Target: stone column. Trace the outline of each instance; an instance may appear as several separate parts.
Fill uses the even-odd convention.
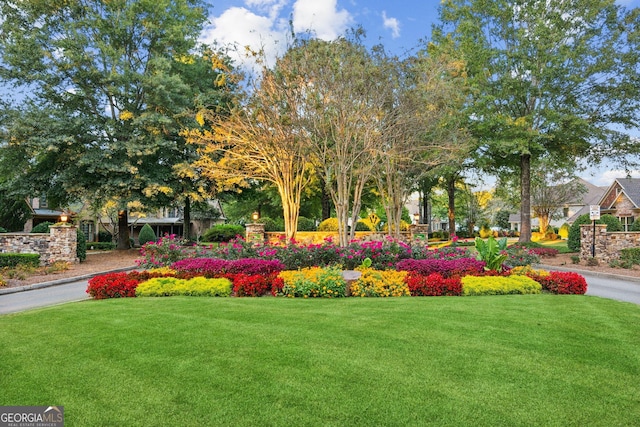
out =
[[[594,234],[594,228],[593,224],[580,224],[581,241],[580,258],[584,260],[592,258],[592,246]],[[607,241],[606,232],[607,224],[595,224],[595,258],[601,259],[606,258],[606,246]]]
[[[246,229],[246,241],[251,242],[264,243],[265,239],[265,225],[261,223],[250,223],[245,225]]]
[[[50,226],[50,240],[48,253],[43,261],[47,264],[50,264],[57,261],[64,261],[74,263],[79,262],[77,255],[77,227],[70,225],[62,225],[58,226]]]
[[[427,244],[428,242],[428,232],[429,224],[413,224],[409,226],[410,232],[411,241],[416,243],[420,243]]]

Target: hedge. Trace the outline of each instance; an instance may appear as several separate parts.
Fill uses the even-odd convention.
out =
[[[35,253],[0,253],[0,267],[15,267],[19,265],[38,267],[40,264],[40,255]]]

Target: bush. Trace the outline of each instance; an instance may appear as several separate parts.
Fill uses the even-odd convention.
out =
[[[405,280],[407,273],[403,271],[364,269],[359,279],[352,283],[350,290],[352,296],[366,297],[389,297],[410,296],[410,292]]]
[[[570,227],[568,223],[564,223],[559,229],[557,235],[562,239],[567,239],[569,234]]]
[[[136,296],[144,297],[173,296],[181,295],[184,296],[219,296],[224,297],[230,295],[232,286],[230,280],[226,278],[213,278],[197,277],[190,279],[181,279],[173,277],[157,277],[139,284],[135,290]]]
[[[640,220],[636,219],[634,221],[629,228],[629,231],[637,232],[640,231]]]
[[[624,262],[628,262],[632,264],[640,264],[640,248],[627,248],[620,250],[620,261]]]
[[[284,231],[284,222],[282,218],[276,219],[266,217],[262,217],[258,222],[263,223],[265,228],[265,232],[279,232]]]
[[[98,242],[109,242],[109,243],[113,242],[113,237],[111,233],[103,230],[98,233]]]
[[[330,232],[334,232],[338,231],[338,219],[333,217],[325,220],[320,223],[317,228],[317,231]]]
[[[0,233],[6,233],[8,232],[7,229],[6,229],[2,227],[0,227]]]
[[[135,297],[136,288],[141,280],[134,278],[127,273],[119,272],[121,273],[111,273],[94,277],[89,280],[86,292],[94,299],[118,298],[131,297]]]
[[[397,263],[396,269],[416,273],[424,276],[428,276],[435,273],[447,278],[457,276],[459,277],[470,274],[483,274],[486,263],[482,261],[472,258],[459,258],[457,259],[424,259],[422,260],[408,259],[403,260]]]
[[[412,296],[459,296],[461,293],[461,281],[459,277],[446,278],[436,272],[426,276],[412,272],[407,275],[406,282]]]
[[[178,261],[172,264],[171,268],[178,272],[193,273],[207,277],[220,277],[227,274],[263,275],[281,272],[285,267],[283,263],[278,260],[270,260],[247,258],[236,260],[227,260],[215,258],[191,258]]]
[[[95,250],[111,250],[115,249],[116,245],[115,243],[111,242],[89,242],[88,244],[87,242],[88,249]]]
[[[583,214],[578,217],[571,226],[569,230],[567,245],[570,251],[575,252],[580,252],[581,246],[580,225],[593,223],[591,222],[589,214]],[[607,232],[611,232],[622,231],[623,229],[622,225],[618,219],[612,215],[606,214],[601,216],[600,220],[596,220],[596,224],[607,224]]]
[[[183,247],[183,240],[175,235],[168,235],[160,239],[156,242],[147,242],[140,250],[142,259],[136,261],[139,267],[144,268],[154,268],[168,266],[181,259],[192,257],[197,255],[197,251]]]
[[[39,224],[33,227],[33,228],[30,233],[49,233],[50,231],[50,226],[54,225],[54,223],[50,222],[43,222]]]
[[[154,242],[158,239],[155,233],[149,224],[144,224],[139,234],[139,242],[141,246],[143,246],[149,242]]]
[[[315,267],[294,271],[284,271],[279,274],[284,283],[281,292],[284,296],[292,298],[297,297],[309,298],[310,297],[324,297],[329,298],[344,297],[346,293],[346,282],[343,277],[340,269],[332,267],[328,268],[322,268]]]
[[[297,231],[305,231],[309,232],[312,231],[316,231],[316,225],[314,220],[302,216],[298,218],[298,222]]]
[[[87,247],[85,234],[78,228],[77,231],[77,242],[76,255],[80,262],[82,262],[86,260],[87,252]]]
[[[36,253],[0,253],[0,268],[7,267],[11,268],[16,267],[20,265],[25,266],[38,267],[40,264],[40,255]]]
[[[585,294],[587,290],[587,284],[584,277],[574,272],[566,272],[552,271],[546,276],[538,279],[543,288],[547,291],[557,294]]]
[[[266,295],[270,293],[275,296],[282,287],[282,280],[277,277],[276,273],[264,275],[260,274],[248,275],[250,274],[240,274],[230,275],[226,276],[233,282],[233,294],[238,297],[243,297],[247,296],[252,297],[258,297]]]
[[[244,227],[240,225],[228,224],[217,224],[205,231],[202,237],[203,241],[208,242],[228,242],[238,236],[244,236],[245,232]]]
[[[461,279],[462,285],[462,294],[466,296],[489,295],[524,294],[536,294],[541,292],[541,284],[526,276],[515,276],[466,276]]]
[[[371,223],[370,221],[361,219],[356,222],[356,226],[355,231],[375,231],[375,228],[370,225]]]

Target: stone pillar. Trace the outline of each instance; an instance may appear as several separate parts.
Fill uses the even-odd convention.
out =
[[[250,223],[245,225],[246,229],[246,241],[251,242],[264,243],[265,239],[265,225],[261,223]]]
[[[580,258],[584,260],[592,258],[592,246],[594,234],[594,227],[592,223],[590,224],[584,224],[580,225],[581,241]],[[608,258],[606,255],[607,238],[606,233],[607,224],[595,224],[595,258],[601,259]]]
[[[429,224],[413,224],[409,226],[411,241],[416,243],[420,243],[427,244],[428,242],[428,232]]]
[[[77,227],[70,225],[62,225],[58,226],[50,226],[50,241],[48,250],[44,260],[43,260],[47,265],[57,261],[64,261],[74,263],[79,262],[77,255]]]

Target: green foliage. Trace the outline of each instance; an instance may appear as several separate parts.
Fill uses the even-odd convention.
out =
[[[303,217],[302,216],[298,218],[298,224],[297,231],[316,231],[316,227],[315,222],[313,219]]]
[[[320,297],[329,298],[344,297],[346,292],[346,283],[342,275],[342,269],[335,267],[320,268],[318,267],[313,267],[295,271],[283,271],[278,275],[284,280],[284,285],[281,292],[284,296],[292,298],[297,297],[307,298]]]
[[[203,242],[227,242],[239,236],[243,237],[245,233],[245,230],[243,226],[230,224],[217,224],[204,232],[202,238]]]
[[[626,248],[620,250],[620,261],[629,263],[634,264],[640,264],[640,248],[637,247],[633,248]]]
[[[568,249],[573,252],[577,252],[580,251],[581,246],[580,225],[589,224],[593,222],[590,218],[590,214],[583,214],[577,218],[571,226],[569,230],[567,245]],[[600,220],[596,220],[596,224],[607,224],[607,232],[611,232],[622,231],[623,229],[622,225],[618,219],[612,215],[606,214],[601,216]]]
[[[356,224],[356,226],[355,230],[358,231],[374,231],[376,230],[371,227],[373,226],[368,225],[367,222],[366,222],[362,220],[358,220]]]
[[[258,222],[264,224],[265,228],[265,232],[279,232],[284,231],[284,220],[281,218],[274,219],[269,217],[262,217]]]
[[[76,235],[77,237],[77,242],[76,255],[80,262],[86,261],[87,251],[86,237],[85,235],[78,227]]]
[[[34,267],[38,267],[40,263],[40,255],[31,253],[0,253],[0,267],[15,267],[21,265]]]
[[[230,295],[232,290],[232,285],[231,281],[225,278],[212,278],[198,277],[186,280],[173,277],[163,277],[159,278],[153,278],[138,285],[136,289],[136,296],[147,297],[176,296],[180,295],[185,296],[214,296],[225,297]]]
[[[6,229],[2,227],[0,227],[0,233],[6,233],[8,232],[7,229]]]
[[[142,246],[149,242],[153,242],[157,241],[157,237],[154,231],[150,225],[148,224],[144,224],[139,234],[139,242],[141,246]]]
[[[30,233],[49,233],[50,231],[50,226],[54,225],[54,223],[50,222],[43,222],[34,226]]]
[[[503,238],[498,241],[492,236],[485,241],[479,237],[476,238],[475,243],[475,247],[478,254],[478,259],[484,261],[486,264],[485,269],[492,271],[502,271],[502,265],[509,256],[504,252],[507,248],[507,238]]]
[[[98,241],[100,242],[89,242],[87,245],[89,250],[111,250],[115,249],[116,246],[114,242],[108,241],[110,242],[102,242]]]
[[[638,220],[636,219],[631,225],[629,228],[629,231],[637,232],[640,231],[640,220]]]
[[[501,276],[466,276],[462,278],[462,295],[467,296],[492,295],[521,294],[537,294],[541,292],[542,286],[534,280],[526,276],[513,275],[505,277]]]
[[[113,242],[113,236],[110,232],[106,231],[103,230],[98,233],[98,242],[109,242],[109,243]]]
[[[24,197],[20,196],[10,195],[9,189],[6,190],[2,189],[2,184],[3,180],[1,176],[0,179],[0,223],[7,229],[11,231],[22,231],[24,227],[25,222],[30,218],[32,214],[26,202]],[[10,173],[11,169],[15,168],[15,164],[9,159],[4,159],[8,164],[5,166],[10,169],[6,173]],[[3,155],[0,153],[0,176],[3,175],[4,171],[2,169],[3,161]]]
[[[512,212],[510,212],[506,210],[501,210],[496,213],[496,214],[494,218],[494,222],[496,226],[503,230],[506,230],[510,228],[509,217],[511,213]]]

